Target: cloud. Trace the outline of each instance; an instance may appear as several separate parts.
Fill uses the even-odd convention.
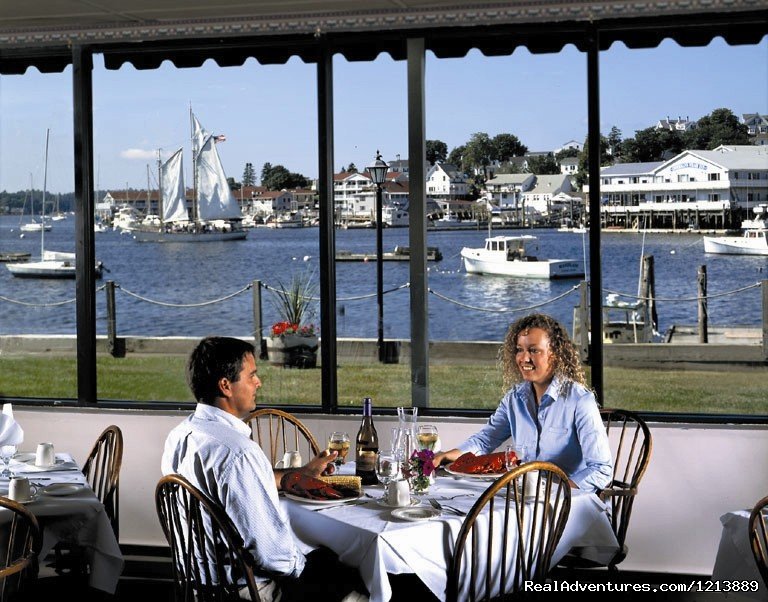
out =
[[[133,159],[144,160],[151,160],[156,158],[156,151],[150,150],[137,149],[128,149],[121,151],[119,155],[121,158],[135,160]]]

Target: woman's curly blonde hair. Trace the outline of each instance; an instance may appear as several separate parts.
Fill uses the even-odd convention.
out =
[[[500,355],[504,387],[507,389],[516,383],[521,382],[523,378],[516,361],[516,350],[518,338],[522,332],[534,328],[543,329],[548,335],[555,375],[565,380],[579,383],[586,386],[586,378],[576,350],[565,329],[558,321],[545,314],[532,314],[519,319],[510,325]]]

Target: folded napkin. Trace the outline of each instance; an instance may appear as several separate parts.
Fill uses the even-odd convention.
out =
[[[19,424],[15,421],[13,417],[11,404],[4,404],[2,414],[0,414],[0,445],[18,445],[23,442],[24,434],[22,429]]]

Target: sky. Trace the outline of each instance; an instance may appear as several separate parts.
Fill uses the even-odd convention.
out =
[[[252,163],[258,176],[265,161],[315,179],[318,173],[317,140],[316,67],[294,58],[284,65],[261,66],[252,58],[241,67],[219,68],[212,60],[195,69],[177,69],[167,61],[156,71],[137,71],[130,65],[108,72],[99,56],[94,57],[94,186],[100,191],[156,187],[158,149],[164,158],[184,146],[186,170],[191,166],[189,107],[208,131],[227,136],[218,146],[226,174],[240,181],[246,162]],[[438,59],[426,53],[426,107],[427,139],[442,139],[451,151],[477,132],[514,134],[532,151],[553,151],[571,140],[584,141],[587,129],[586,56],[570,45],[557,54],[532,55],[522,48],[507,57],[485,57],[476,50],[459,59]],[[718,37],[706,48],[682,48],[668,39],[655,49],[631,50],[618,43],[600,54],[601,131],[606,134],[616,125],[626,138],[666,117],[699,118],[725,106],[740,117],[744,113],[768,114],[768,36],[757,45],[730,46]],[[51,193],[74,191],[71,68],[60,74],[40,74],[33,68],[23,75],[0,76],[0,190],[43,189],[46,128],[51,130],[46,188]],[[407,118],[406,61],[393,61],[386,53],[373,62],[350,63],[338,55],[334,60],[335,171],[352,162],[361,170],[381,151],[385,161],[407,158]]]

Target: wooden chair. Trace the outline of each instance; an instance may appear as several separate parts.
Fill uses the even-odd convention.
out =
[[[567,475],[555,465],[547,462],[529,462],[508,472],[492,483],[473,506],[465,519],[457,538],[452,557],[449,561],[447,579],[447,601],[487,600],[522,590],[524,581],[543,582],[550,571],[553,553],[562,535],[570,510],[571,494]],[[523,496],[522,492],[530,490],[536,493],[531,496]]]
[[[612,483],[598,494],[603,501],[610,502],[611,524],[619,544],[619,549],[609,562],[602,564],[570,553],[559,562],[559,566],[573,569],[606,567],[615,571],[618,564],[624,560],[628,552],[626,538],[634,501],[638,491],[639,484],[648,467],[652,450],[652,435],[645,421],[638,415],[630,411],[618,409],[601,409],[600,413],[608,434],[614,465]]]
[[[760,574],[764,583],[768,586],[768,495],[757,502],[751,512],[749,520],[749,536],[753,554]]]
[[[110,425],[100,434],[90,452],[83,467],[83,472],[87,481],[94,491],[98,499],[102,502],[116,537],[119,542],[119,477],[121,468],[123,451],[123,439],[121,429],[115,425]],[[83,549],[75,544],[61,543],[55,547],[55,568],[57,573],[78,573],[83,575],[88,573],[88,563]]]
[[[160,478],[155,493],[156,509],[165,536],[171,548],[175,601],[180,602],[199,602],[231,600],[239,599],[239,590],[246,586],[252,602],[260,602],[253,571],[250,554],[244,551],[242,539],[223,508],[195,487],[181,475],[173,474]]]
[[[252,438],[259,443],[265,453],[270,459],[272,466],[281,460],[286,451],[300,451],[304,463],[320,453],[320,447],[309,429],[297,418],[292,414],[277,409],[263,408],[251,412],[244,420],[251,427]]]
[[[4,602],[10,599],[24,599],[24,591],[26,586],[37,577],[38,568],[37,557],[42,545],[42,536],[36,517],[22,505],[4,497],[0,497],[0,508],[6,509],[0,518],[0,583],[0,602]]]

